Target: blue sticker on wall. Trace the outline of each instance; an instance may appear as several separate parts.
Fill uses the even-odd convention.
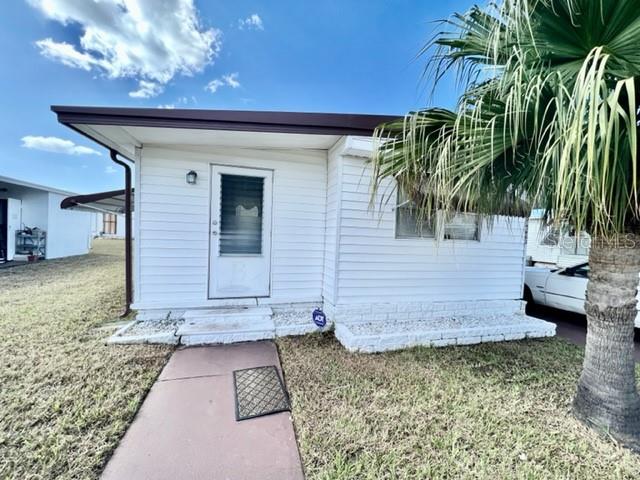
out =
[[[321,328],[325,326],[326,324],[326,315],[321,309],[317,308],[313,311],[312,316],[313,320],[316,325]]]

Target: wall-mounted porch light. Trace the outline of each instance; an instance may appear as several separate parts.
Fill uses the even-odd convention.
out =
[[[197,180],[197,174],[195,171],[191,170],[186,175],[186,182],[191,185],[192,185],[196,184]]]

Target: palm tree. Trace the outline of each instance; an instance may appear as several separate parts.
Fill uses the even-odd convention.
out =
[[[585,423],[606,431],[627,446],[640,449],[640,399],[636,387],[633,343],[636,296],[640,271],[640,204],[638,186],[637,98],[640,92],[640,0],[504,0],[499,4],[477,7],[443,22],[444,28],[424,50],[434,52],[425,72],[439,79],[452,69],[465,89],[455,110],[429,109],[409,113],[402,119],[379,127],[373,164],[375,191],[383,178],[391,177],[414,202],[418,215],[428,217],[440,209],[448,212],[473,211],[491,217],[499,214],[527,215],[523,202],[543,208],[555,222],[567,222],[592,236],[590,255],[591,272],[586,301],[588,332],[583,368],[573,405],[574,414]]]

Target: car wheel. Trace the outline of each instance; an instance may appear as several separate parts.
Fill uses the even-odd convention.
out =
[[[533,297],[532,293],[530,289],[526,284],[524,287],[523,296],[523,300],[528,302],[535,303]]]
[[[535,302],[531,291],[529,287],[525,285],[524,287],[523,296],[523,300],[527,303],[525,309],[525,313],[528,313],[535,308]]]

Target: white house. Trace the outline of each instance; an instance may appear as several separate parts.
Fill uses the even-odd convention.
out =
[[[528,221],[526,255],[535,265],[548,266],[568,267],[587,262],[590,240],[589,235],[584,232],[578,235],[566,229],[547,225],[544,219],[542,210],[534,209]]]
[[[498,220],[491,228],[471,214],[418,231],[407,206],[397,208],[393,182],[387,182],[370,210],[370,172],[366,164],[372,150],[371,134],[377,125],[392,118],[370,115],[69,107],[52,107],[59,121],[135,163],[134,279],[133,306],[140,318],[175,318],[184,320],[177,332],[186,344],[248,340],[313,331],[312,313],[321,322],[323,311],[343,344],[352,350],[377,351],[419,344],[442,345],[554,335],[554,325],[524,316],[522,298],[525,245],[524,219]],[[385,191],[393,201],[380,202]]]
[[[9,261],[14,259],[16,255],[33,255],[43,258],[50,259],[88,253],[91,245],[91,230],[93,215],[89,213],[65,211],[60,208],[61,201],[71,193],[68,192],[12,178],[0,176],[0,261]]]
[[[80,195],[76,195],[65,198],[61,204],[62,209],[66,209],[94,213],[93,217],[91,230],[94,237],[121,239],[125,239],[125,222],[124,207],[125,189]]]

